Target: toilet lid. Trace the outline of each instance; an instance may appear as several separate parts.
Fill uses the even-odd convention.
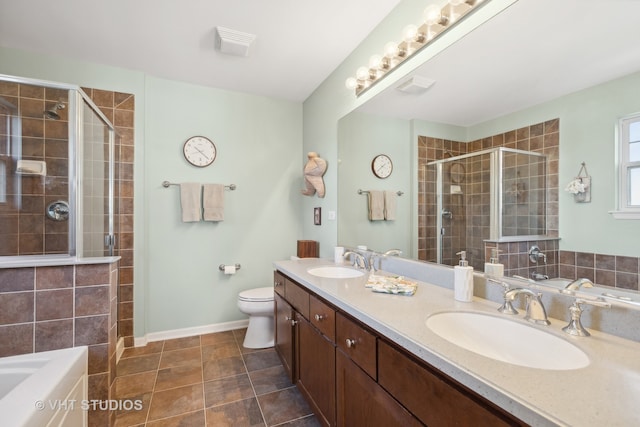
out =
[[[239,299],[247,301],[272,301],[274,298],[274,288],[269,286],[270,287],[264,287],[251,289],[243,291],[239,293]]]

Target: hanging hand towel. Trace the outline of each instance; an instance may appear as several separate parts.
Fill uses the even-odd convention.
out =
[[[368,195],[369,207],[369,220],[372,221],[380,220],[384,220],[384,194],[382,191],[374,190],[370,190]]]
[[[180,183],[180,196],[182,212],[182,222],[197,222],[201,220],[201,184],[197,183]]]
[[[397,197],[397,193],[394,191],[390,191],[388,190],[384,192],[385,210],[384,212],[385,216],[385,220],[396,220]]]
[[[224,184],[204,184],[203,197],[204,219],[206,221],[223,221],[224,217]]]

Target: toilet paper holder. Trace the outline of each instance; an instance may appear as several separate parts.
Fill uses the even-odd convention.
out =
[[[224,264],[220,264],[219,266],[219,270],[224,272],[225,270],[226,265]],[[238,263],[237,262],[234,266],[236,271],[240,269],[241,267],[242,266]]]

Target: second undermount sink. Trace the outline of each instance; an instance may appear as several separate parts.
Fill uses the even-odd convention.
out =
[[[354,278],[363,276],[364,274],[362,271],[352,268],[336,266],[324,266],[308,269],[308,273],[317,277],[330,278]]]
[[[589,365],[589,358],[582,350],[569,342],[552,334],[531,326],[516,322],[502,317],[473,312],[442,312],[430,316],[426,322],[427,327],[444,339],[462,348],[492,359],[516,365],[547,370],[566,370],[579,369]]]

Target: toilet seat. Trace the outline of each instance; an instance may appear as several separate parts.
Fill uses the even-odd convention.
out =
[[[273,287],[264,287],[251,289],[243,291],[238,294],[238,299],[242,301],[261,302],[274,300],[274,291]]]

